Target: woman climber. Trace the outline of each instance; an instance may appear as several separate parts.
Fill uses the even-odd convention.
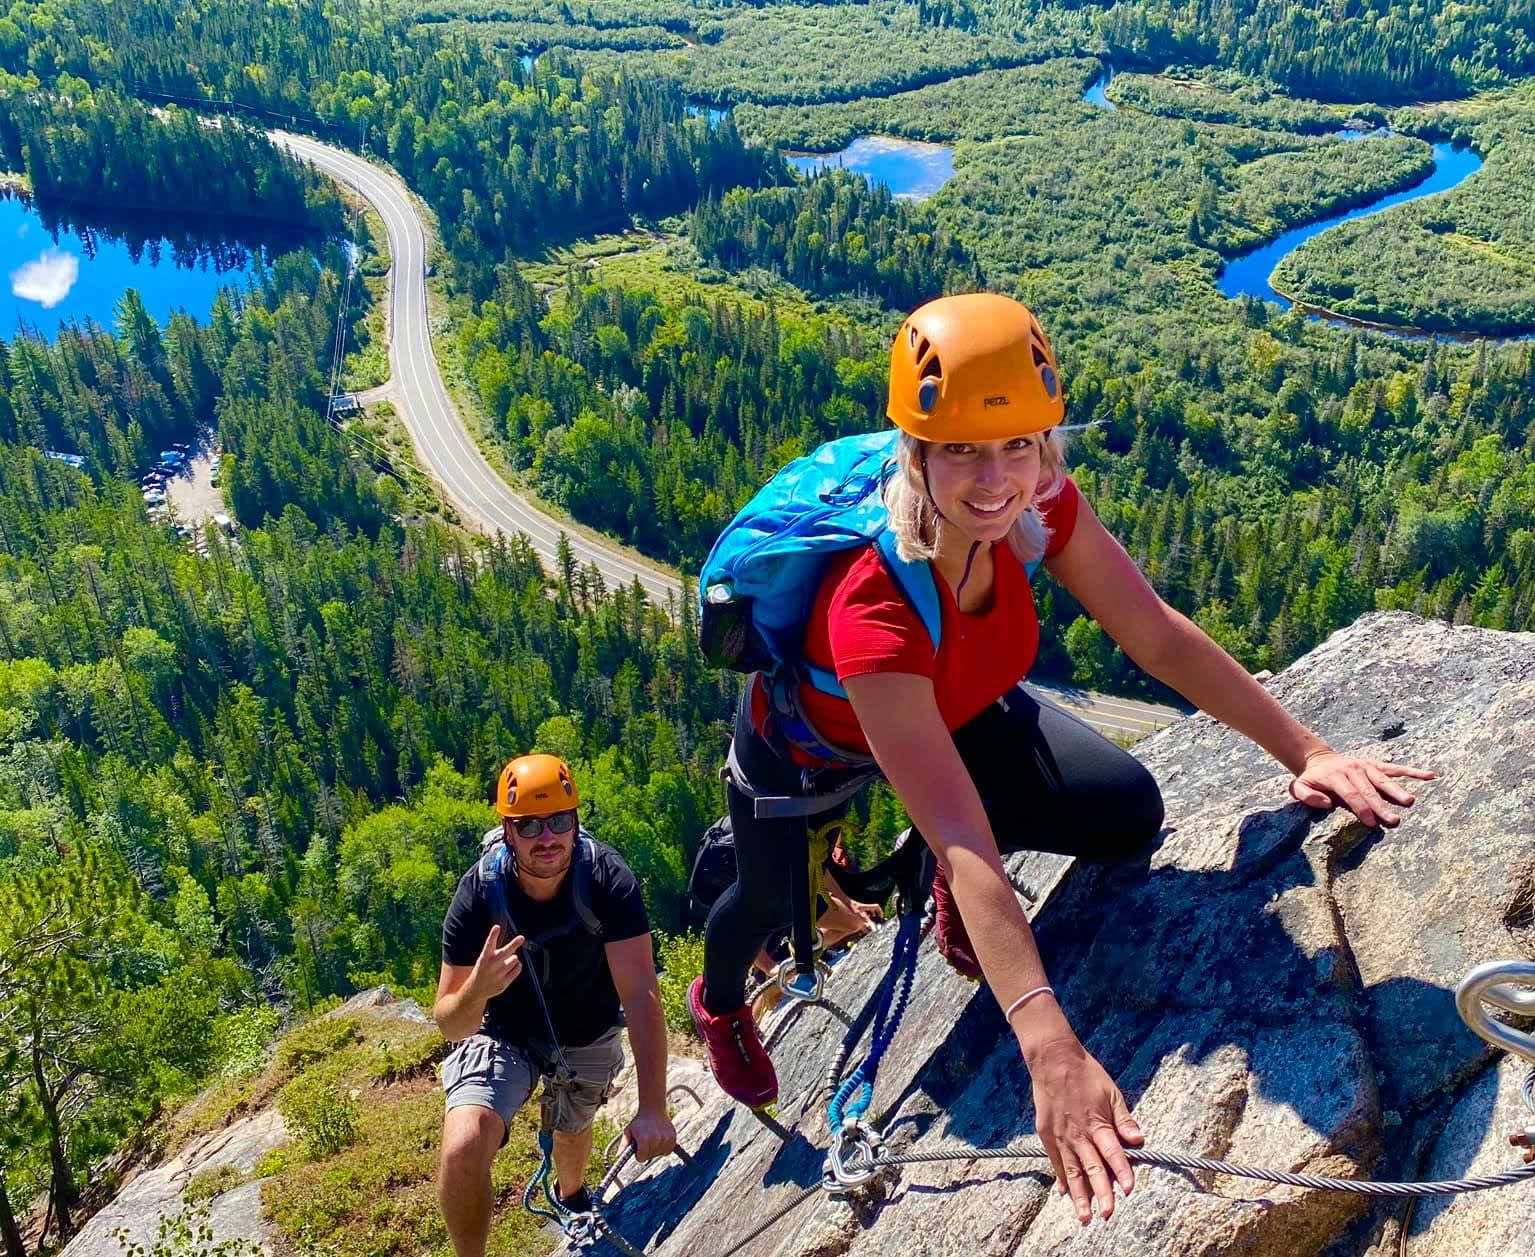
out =
[[[1301,724],[1196,625],[1162,601],[1066,475],[1061,434],[1064,404],[1053,352],[1033,313],[1005,295],[973,294],[941,298],[918,308],[898,330],[892,353],[887,414],[900,430],[896,470],[885,483],[884,500],[899,562],[931,565],[941,609],[941,634],[928,629],[895,576],[896,563],[874,543],[837,553],[821,581],[802,642],[805,664],[835,674],[845,698],[808,683],[796,684],[794,730],[813,730],[815,753],[785,731],[782,709],[760,672],[746,684],[737,713],[727,781],[739,866],[736,884],[718,900],[708,920],[703,974],[689,990],[689,1005],[720,1087],[741,1103],[760,1108],[776,1100],[778,1081],[744,1002],[746,973],[763,940],[791,919],[787,852],[804,849],[804,830],[834,817],[843,804],[805,816],[758,819],[752,800],[768,796],[821,797],[826,781],[847,780],[846,764],[823,754],[830,747],[874,760],[937,859],[934,893],[938,949],[957,970],[989,981],[1030,1073],[1038,1133],[1081,1223],[1113,1213],[1115,1182],[1127,1194],[1135,1182],[1123,1149],[1143,1138],[1116,1084],[1080,1042],[1057,1000],[1000,857],[1025,848],[1108,862],[1144,853],[1160,831],[1164,811],[1156,782],[1136,760],[1073,717],[1030,697],[1020,684],[1035,659],[1040,634],[1026,565],[1038,560],[1140,667],[1268,751],[1291,773],[1290,794],[1321,810],[1343,804],[1366,826],[1394,826],[1414,799],[1397,778],[1432,779],[1423,769],[1339,753]]]

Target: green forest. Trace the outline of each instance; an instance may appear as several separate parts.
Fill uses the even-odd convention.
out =
[[[0,163],[49,204],[234,219],[298,230],[304,240],[206,313],[157,324],[130,290],[112,322],[0,341],[0,1230],[7,1257],[56,1249],[101,1200],[92,1189],[109,1157],[210,1080],[251,1076],[270,1032],[373,983],[430,994],[444,906],[489,824],[493,774],[510,755],[537,747],[575,763],[588,825],[635,866],[659,931],[681,937],[688,858],[723,804],[718,775],[738,680],[704,665],[691,600],[662,607],[565,557],[546,570],[523,540],[475,538],[371,468],[326,416],[335,323],[378,322],[366,288],[344,284],[348,232],[375,274],[383,261],[334,186],[266,143],[264,125],[303,130],[392,164],[436,220],[435,347],[458,381],[480,444],[546,505],[692,574],[734,511],[789,457],[881,423],[888,339],[905,311],[934,294],[992,287],[1029,301],[1055,342],[1068,390],[1072,474],[1158,590],[1251,668],[1281,668],[1365,611],[1394,608],[1494,628],[1535,628],[1535,343],[1535,89],[1530,5],[892,0],[846,3],[440,0],[432,3],[18,0],[0,20]],[[1275,282],[1300,301],[1371,321],[1487,339],[1406,339],[1324,324],[1214,287],[1228,260],[1294,226],[1416,183],[1446,140],[1472,147],[1485,165],[1455,191],[1321,234],[1288,260]],[[135,481],[163,446],[202,433],[223,443],[222,495],[240,530],[185,538],[146,515]],[[833,150],[868,132],[953,144],[955,177],[920,205],[840,171],[797,180],[781,149]],[[1164,699],[1059,587],[1040,583],[1041,676]],[[274,1198],[292,1233],[321,1224],[323,1188],[285,1179]],[[380,1251],[445,1251],[441,1230],[402,1220]],[[899,827],[890,798],[874,799],[862,850],[873,851]],[[1112,64],[1107,109],[1083,99]],[[83,472],[41,453],[81,454]]]

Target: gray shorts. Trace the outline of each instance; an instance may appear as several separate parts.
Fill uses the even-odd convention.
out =
[[[524,1050],[482,1032],[455,1044],[442,1065],[441,1076],[448,1110],[467,1105],[493,1109],[509,1128],[516,1113],[529,1100],[541,1070]],[[591,1126],[598,1108],[613,1094],[615,1080],[623,1065],[622,1027],[615,1027],[588,1045],[564,1048],[564,1055],[576,1077],[573,1086],[556,1089],[554,1129],[567,1133],[580,1133]]]

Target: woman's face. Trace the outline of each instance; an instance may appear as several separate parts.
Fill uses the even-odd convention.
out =
[[[1040,435],[1029,435],[1009,439],[966,443],[934,443],[926,446],[928,491],[943,517],[974,542],[988,543],[1003,540],[1034,498],[1040,472]]]

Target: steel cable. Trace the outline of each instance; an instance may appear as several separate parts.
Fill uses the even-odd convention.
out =
[[[1133,1163],[1178,1170],[1203,1171],[1297,1187],[1374,1196],[1405,1197],[1456,1194],[1505,1186],[1535,1178],[1535,1164],[1484,1176],[1425,1182],[1377,1182],[1298,1174],[1240,1165],[1213,1159],[1125,1148],[1125,1156]],[[959,1149],[898,1153],[881,1150],[874,1156],[876,1165],[893,1165],[1002,1159],[1049,1160],[1041,1142],[1029,1139],[995,1149]]]

